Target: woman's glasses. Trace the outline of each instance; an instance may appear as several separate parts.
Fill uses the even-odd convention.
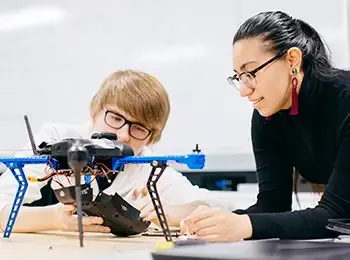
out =
[[[288,51],[284,51],[273,57],[255,69],[251,71],[247,72],[243,72],[239,74],[236,74],[227,78],[228,81],[230,85],[234,86],[236,88],[240,91],[243,84],[247,88],[251,89],[255,89],[257,85],[256,77],[256,73],[277,59],[283,56]]]

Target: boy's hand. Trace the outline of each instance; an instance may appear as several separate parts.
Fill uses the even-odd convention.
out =
[[[73,214],[76,210],[75,206],[71,205],[65,205],[61,203],[56,204],[58,205],[53,206],[52,211],[53,218],[51,219],[55,222],[53,224],[55,229],[65,231],[78,231],[78,216]],[[109,233],[110,231],[110,227],[102,226],[103,220],[101,217],[84,216],[82,217],[83,229],[84,232],[92,232]]]

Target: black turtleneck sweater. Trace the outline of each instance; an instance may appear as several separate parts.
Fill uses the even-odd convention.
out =
[[[286,110],[276,113],[268,120],[255,110],[252,117],[252,141],[257,171],[259,190],[256,204],[245,210],[236,210],[236,214],[248,214],[252,222],[253,232],[252,239],[271,238],[296,239],[326,238],[336,236],[336,234],[326,229],[328,219],[341,218],[350,218],[350,72],[344,72],[333,81],[323,82],[306,73],[298,95],[299,111],[298,115],[291,115]],[[293,175],[293,166],[304,179],[313,183],[326,184],[326,190],[316,207],[291,212]]]

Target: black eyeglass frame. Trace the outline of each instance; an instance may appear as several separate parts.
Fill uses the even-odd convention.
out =
[[[104,118],[104,122],[110,127],[114,128],[114,129],[118,130],[125,126],[125,125],[129,125],[129,135],[138,140],[142,141],[146,139],[146,138],[150,136],[150,135],[153,131],[149,129],[143,125],[139,123],[135,122],[132,122],[128,120],[123,116],[120,114],[109,110],[105,110]],[[138,138],[131,134],[131,129],[132,125],[135,125],[140,126],[144,128],[148,131],[148,133],[145,138],[141,139],[142,138]],[[119,127],[118,128],[109,124],[108,125],[107,118],[108,113],[110,113],[117,116],[123,118],[125,122]]]
[[[234,85],[234,80],[236,80],[239,82],[242,75],[247,74],[251,75],[255,80],[256,76],[256,73],[274,61],[279,58],[280,58],[287,53],[287,50],[281,52],[264,63],[253,70],[251,71],[243,72],[238,75],[236,74],[232,76],[229,76],[227,79],[230,84],[230,85]]]

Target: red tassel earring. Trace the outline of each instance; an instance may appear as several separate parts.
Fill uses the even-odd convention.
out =
[[[298,81],[296,77],[292,78],[292,105],[290,113],[290,115],[297,115],[298,113],[298,98],[297,89]],[[294,68],[292,71],[293,75],[297,74],[297,70]]]

